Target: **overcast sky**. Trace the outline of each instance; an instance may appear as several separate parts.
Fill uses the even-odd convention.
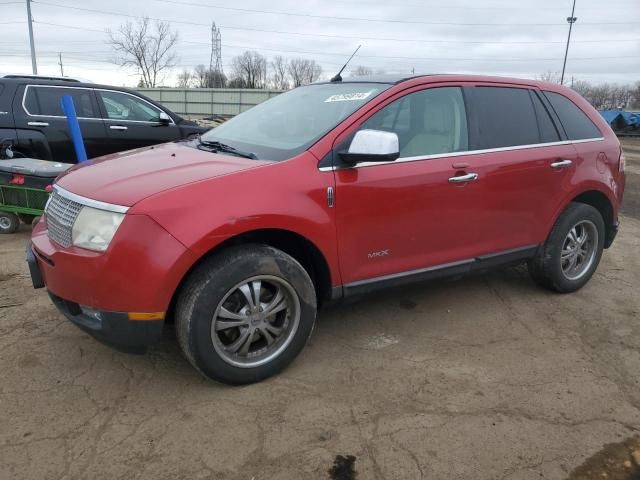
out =
[[[221,0],[33,0],[32,5],[39,74],[59,74],[58,52],[62,53],[64,73],[102,83],[132,86],[138,82],[135,70],[121,68],[108,61],[113,57],[104,32],[138,16],[167,20],[179,34],[177,49],[179,66],[165,78],[164,85],[175,85],[175,73],[186,67],[209,63],[210,22],[214,20],[221,29],[223,64],[226,73],[230,72],[231,59],[246,49],[256,50],[268,57],[276,55],[311,58],[320,63],[326,79],[337,71],[357,45],[363,45],[351,65],[363,65],[390,73],[428,72],[474,73],[534,77],[545,71],[561,71],[572,0],[273,0],[269,2],[254,0],[237,1]],[[640,0],[577,0],[574,26],[567,67],[567,77],[594,82],[634,82],[640,80]],[[0,72],[31,73],[25,0],[0,0]]]

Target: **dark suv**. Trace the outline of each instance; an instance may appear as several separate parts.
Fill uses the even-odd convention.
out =
[[[93,158],[107,154],[186,138],[203,133],[208,129],[184,119],[150,99],[134,91],[124,88],[82,82],[67,78],[8,75],[0,78],[0,158],[4,157],[8,147],[18,155],[75,164],[76,159],[65,117],[60,105],[60,98],[64,95],[72,96],[83,136],[88,157]]]

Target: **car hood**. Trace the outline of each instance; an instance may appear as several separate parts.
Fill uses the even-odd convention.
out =
[[[151,195],[186,184],[262,166],[274,162],[248,159],[229,155],[216,154],[194,148],[178,143],[170,143],[104,156],[76,166],[56,180],[57,185],[73,193],[96,200],[119,205],[130,206]]]

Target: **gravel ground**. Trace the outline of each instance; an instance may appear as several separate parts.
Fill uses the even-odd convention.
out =
[[[283,374],[257,385],[231,388],[202,379],[181,356],[170,327],[160,344],[143,357],[121,354],[104,347],[62,319],[43,292],[31,289],[23,254],[30,229],[0,239],[0,479],[294,479],[487,479],[635,479],[640,445],[634,435],[640,428],[640,294],[640,142],[629,142],[627,195],[621,232],[612,249],[606,251],[597,274],[585,288],[572,295],[555,295],[535,287],[522,266],[453,282],[422,285],[369,297],[357,303],[322,312],[315,334],[300,358]]]

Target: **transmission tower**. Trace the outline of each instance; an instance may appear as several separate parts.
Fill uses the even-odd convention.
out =
[[[211,31],[211,49],[209,70],[213,76],[213,87],[215,88],[224,86],[221,84],[223,71],[221,53],[221,32],[216,26],[215,22],[212,22]]]

